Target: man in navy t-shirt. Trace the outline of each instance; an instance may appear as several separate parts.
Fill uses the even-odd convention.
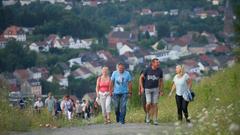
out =
[[[148,123],[150,123],[150,113],[149,113],[152,106],[153,112],[153,121],[156,126],[158,124],[157,119],[158,108],[157,105],[159,97],[159,95],[163,96],[163,90],[162,92],[163,86],[163,73],[161,68],[159,67],[160,63],[158,59],[154,58],[155,59],[152,59],[150,67],[149,67],[141,74],[140,79],[140,80],[144,80],[144,82],[140,81],[140,88],[142,93],[145,89],[146,101],[146,112],[147,110],[146,121]]]

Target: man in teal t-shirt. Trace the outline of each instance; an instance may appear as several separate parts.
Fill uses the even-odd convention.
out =
[[[50,92],[48,95],[48,97],[45,101],[45,106],[46,104],[49,113],[54,116],[55,114],[55,108],[54,107],[55,103],[55,99]]]
[[[111,79],[112,83],[113,93],[113,99],[115,110],[116,117],[116,121],[122,123],[120,124],[124,124],[125,122],[126,111],[126,107],[127,103],[128,95],[131,96],[132,94],[132,79],[130,74],[127,70],[126,72],[125,69],[124,64],[120,63],[117,67],[118,69],[112,73]]]

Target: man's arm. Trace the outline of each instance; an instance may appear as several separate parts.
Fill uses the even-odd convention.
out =
[[[161,77],[159,80],[159,95],[162,96],[163,96],[163,79]]]
[[[139,95],[142,95],[144,89],[143,86],[144,75],[142,73],[139,78]]]

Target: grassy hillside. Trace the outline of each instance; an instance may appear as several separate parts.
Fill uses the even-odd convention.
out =
[[[234,133],[236,134],[240,133],[239,127],[240,123],[240,73],[239,75],[240,64],[236,64],[234,67],[226,69],[215,74],[202,80],[199,84],[194,84],[193,88],[197,96],[196,97],[195,101],[190,103],[189,107],[189,111],[194,127],[191,131],[194,134],[230,134]],[[1,81],[0,89],[1,89],[0,93],[1,99],[0,104],[0,131],[11,131],[9,130],[23,131],[38,127],[40,124],[44,124],[49,123],[56,126],[64,126],[81,125],[87,123],[84,121],[76,120],[69,122],[64,119],[53,119],[48,115],[46,111],[39,115],[33,114],[31,109],[27,109],[23,111],[9,107],[7,101],[5,100],[6,94],[4,91],[7,89]],[[176,108],[174,96],[170,97],[166,96],[169,92],[170,88],[170,82],[165,82],[165,95],[160,98],[159,105],[159,123],[172,122],[177,122],[177,117]],[[126,120],[128,122],[139,123],[137,122],[143,123],[145,115],[141,106],[139,96],[137,96],[137,85],[134,85],[134,93],[133,97],[129,100],[127,116]],[[89,122],[93,123],[102,123],[102,116],[100,115]],[[137,81],[138,77],[135,77],[134,84],[138,84]],[[114,115],[112,112],[112,120],[114,120]]]

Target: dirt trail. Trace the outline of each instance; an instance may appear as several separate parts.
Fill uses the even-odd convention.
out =
[[[103,124],[94,125],[90,125],[79,127],[64,128],[54,129],[42,129],[35,131],[24,133],[12,133],[9,135],[172,135],[178,133],[176,132],[180,132],[184,134],[189,134],[189,127],[185,124],[178,125],[171,123],[166,123],[162,124],[162,123],[156,126],[154,125],[150,125],[143,123],[128,123],[123,125],[121,124],[114,123],[114,124],[103,125]]]

